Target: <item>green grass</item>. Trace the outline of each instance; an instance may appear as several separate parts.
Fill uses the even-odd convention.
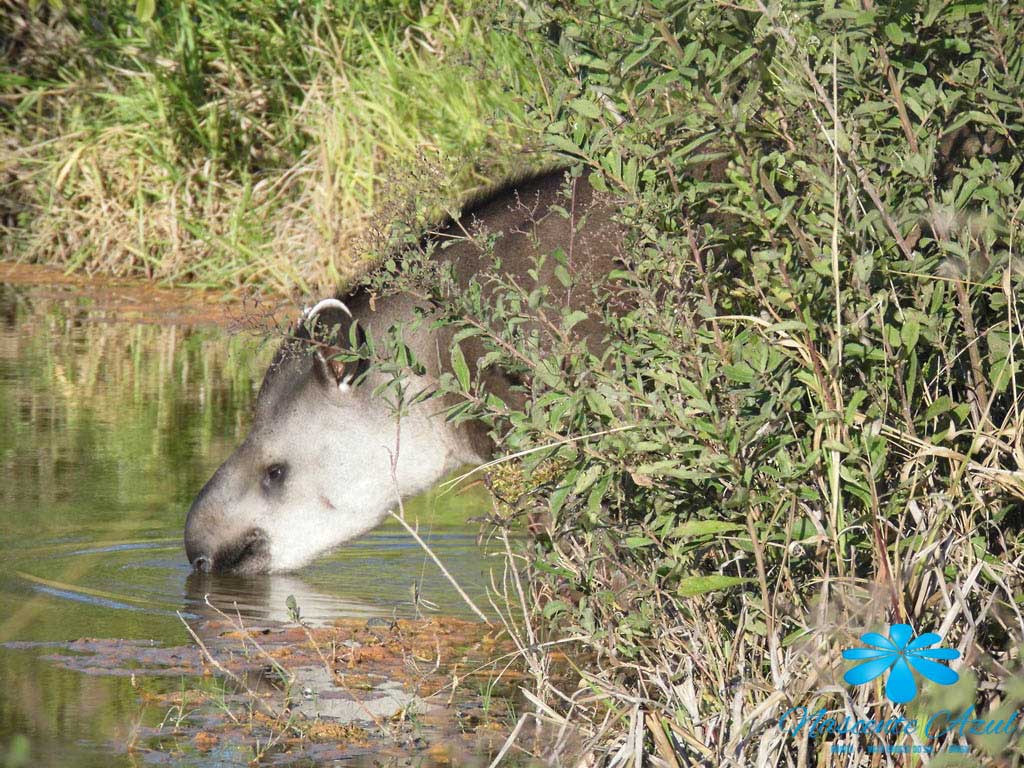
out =
[[[7,257],[60,264],[71,270],[145,276],[167,282],[221,288],[249,286],[278,292],[328,290],[356,274],[393,218],[427,217],[520,166],[532,133],[523,98],[538,82],[524,46],[467,3],[302,3],[295,0],[264,0],[254,3],[158,4],[152,21],[139,21],[126,7],[77,2],[61,12],[14,3],[1,23],[14,42],[0,71],[0,168],[0,213]]]

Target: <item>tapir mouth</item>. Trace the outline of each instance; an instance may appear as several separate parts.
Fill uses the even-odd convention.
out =
[[[214,555],[211,570],[218,573],[249,574],[263,573],[269,570],[270,553],[269,548],[269,540],[265,532],[260,529],[252,529],[235,541],[220,548]]]

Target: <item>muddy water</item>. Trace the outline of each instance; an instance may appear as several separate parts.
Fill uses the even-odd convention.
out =
[[[101,668],[75,672],[52,659],[57,644],[89,638],[152,642],[164,646],[188,646],[191,641],[181,620],[202,613],[204,595],[250,621],[287,620],[287,597],[295,596],[303,617],[314,625],[342,618],[410,616],[436,611],[449,616],[469,616],[468,611],[415,542],[397,528],[384,528],[294,575],[248,580],[196,581],[190,577],[181,544],[182,528],[190,499],[245,432],[254,395],[271,349],[252,338],[214,326],[186,327],[179,317],[146,317],[144,298],[134,302],[143,312],[130,314],[73,286],[0,286],[0,765],[137,765],[137,758],[124,748],[141,726],[154,725],[167,710],[140,705],[139,682],[128,675],[106,675]],[[483,510],[480,490],[417,500],[411,511],[420,517],[421,531],[463,586],[483,605],[486,564],[475,543],[478,527],[461,521]],[[171,691],[184,684],[173,676],[143,685],[152,693]],[[188,760],[188,764],[234,764],[213,754]]]

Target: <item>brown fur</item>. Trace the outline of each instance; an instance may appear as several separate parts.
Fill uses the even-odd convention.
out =
[[[610,272],[620,265],[623,231],[613,220],[614,210],[610,200],[596,191],[585,177],[574,177],[562,168],[512,182],[469,203],[459,218],[448,222],[427,236],[420,247],[433,249],[434,258],[452,267],[457,288],[464,288],[475,278],[499,268],[502,276],[529,290],[535,283],[530,273],[539,258],[560,249],[566,254],[567,267],[575,282],[567,289],[555,277],[556,260],[547,257],[536,280],[550,289],[548,312],[555,316],[564,306],[588,311],[590,317],[574,328],[574,333],[596,348],[604,331],[597,306],[595,287],[604,284]],[[404,294],[376,296],[363,285],[339,297],[362,326],[382,331],[398,315],[410,320],[414,303]],[[432,375],[451,371],[450,347],[454,330],[431,331],[425,327],[405,339],[421,361],[435,361]],[[486,389],[511,405],[523,401],[515,380],[493,366],[480,374]],[[324,314],[322,325],[341,329],[334,343],[347,347],[348,319],[336,312]],[[467,437],[482,455],[490,454],[492,446],[480,424],[465,426]],[[462,349],[471,370],[475,372],[475,362],[485,354],[483,343],[474,336],[462,342]]]
[[[482,423],[449,423],[438,412],[445,404],[414,398],[399,412],[381,393],[391,384],[389,371],[339,356],[352,341],[381,340],[394,328],[401,328],[404,342],[424,368],[411,373],[405,383],[412,396],[433,390],[442,374],[451,370],[452,329],[412,322],[418,313],[438,310],[418,291],[396,289],[376,297],[364,286],[336,300],[318,302],[316,315],[305,317],[275,357],[261,387],[252,428],[245,440],[217,471],[192,504],[186,524],[185,541],[189,560],[197,570],[246,573],[297,568],[321,552],[363,534],[383,521],[394,498],[418,494],[462,464],[486,461],[493,448]],[[426,238],[434,257],[450,266],[456,284],[464,287],[478,274],[497,271],[526,291],[534,289],[534,279],[550,288],[547,311],[556,317],[562,308],[586,309],[596,303],[596,289],[615,267],[622,235],[613,222],[613,208],[584,180],[556,172],[517,182],[473,204],[466,213]],[[488,391],[511,403],[527,396],[504,370],[477,370],[483,346],[468,338],[461,347],[469,367]],[[554,260],[548,258],[534,277],[535,258],[563,250],[575,285],[569,289],[557,280]],[[604,332],[596,308],[573,332],[595,349]]]

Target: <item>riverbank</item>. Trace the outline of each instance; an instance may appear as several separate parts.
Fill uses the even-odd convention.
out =
[[[256,299],[248,299],[240,292],[217,292],[197,289],[157,287],[151,280],[139,277],[118,279],[107,276],[91,276],[67,271],[51,265],[0,261],[0,285],[29,287],[36,302],[65,302],[71,300],[82,302],[97,312],[109,312],[119,320],[158,325],[170,324],[183,327],[217,326],[227,328],[241,325],[246,322],[245,314],[257,309]],[[279,296],[260,299],[258,306],[260,311],[271,318],[285,313],[291,303]]]

